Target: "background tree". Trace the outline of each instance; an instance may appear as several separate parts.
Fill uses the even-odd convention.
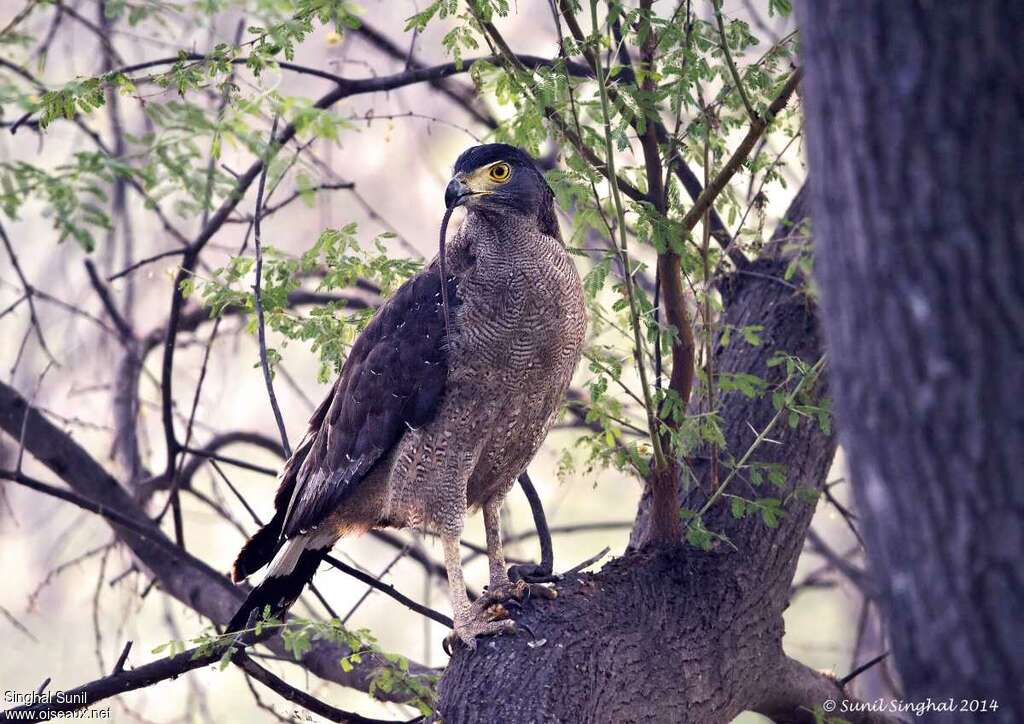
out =
[[[877,654],[885,649],[884,624],[872,614],[876,587],[857,563],[859,547],[836,549],[832,530],[810,527],[817,505],[859,538],[839,481],[828,477],[836,451],[823,372],[830,365],[818,337],[800,142],[794,31],[787,3],[581,3],[433,2],[413,11],[389,3],[362,13],[343,0],[261,0],[196,6],[110,1],[27,3],[0,25],[2,123],[11,132],[0,167],[5,331],[11,380],[0,383],[0,428],[6,432],[0,503],[20,551],[15,568],[45,589],[72,566],[92,566],[92,637],[99,670],[75,672],[87,704],[148,686],[149,701],[168,702],[168,679],[218,662],[241,670],[257,705],[280,717],[261,687],[332,721],[364,721],[353,708],[392,720],[437,713],[446,721],[539,719],[726,721],[751,710],[781,721],[827,720],[826,703],[899,691]],[[219,572],[262,513],[247,498],[269,500],[270,478],[310,406],[343,361],[349,343],[381,300],[434,251],[444,180],[438,170],[478,136],[515,143],[546,160],[570,248],[579,256],[593,320],[586,357],[557,436],[533,466],[541,492],[525,477],[520,505],[543,552],[535,572],[560,572],[556,601],[530,601],[515,615],[524,633],[456,654],[443,670],[430,661],[448,616],[429,607],[440,567],[423,541],[409,534],[379,533],[372,540],[391,549],[371,574],[340,555],[367,552],[352,542],[329,563],[424,618],[424,652],[395,637],[399,623],[358,629],[364,594],[338,609],[338,589],[314,589],[287,627],[271,621],[245,653],[226,648],[216,636],[244,595]],[[823,673],[783,651],[784,610],[839,578],[861,607],[846,677]],[[69,533],[53,535],[71,551],[49,572],[28,526],[16,527],[27,496],[47,495],[105,518],[114,538],[84,546]],[[615,515],[548,526],[540,503],[556,474],[568,481],[575,512],[618,506]],[[143,631],[154,660],[125,644],[125,625],[156,598],[167,608],[157,631]],[[216,720],[219,702],[205,699],[206,674],[195,673],[171,711]],[[583,572],[602,558],[598,533],[582,554],[568,534],[617,526],[617,555],[596,574]],[[398,152],[385,141],[413,122],[427,129]],[[23,640],[33,636],[21,611],[1,610]],[[55,664],[45,648],[30,656],[42,679]],[[315,683],[318,679],[368,693],[385,706]],[[124,611],[111,615],[104,593],[122,591]],[[794,580],[805,546],[814,555],[808,573]],[[842,713],[856,721],[891,721],[889,714]],[[222,697],[231,675],[210,672]],[[131,717],[142,697],[116,700]],[[100,529],[91,515],[73,534]]]
[[[910,699],[996,699],[1003,708],[997,715],[975,714],[976,719],[1019,720],[1023,707],[1024,641],[1014,619],[1024,603],[1020,564],[1022,545],[1021,472],[1024,467],[1024,437],[1018,392],[1024,388],[1024,327],[1020,315],[1024,257],[1024,152],[1018,139],[1024,123],[1024,86],[1019,69],[1024,57],[1024,14],[1018,3],[953,4],[804,2],[801,11],[809,144],[818,269],[842,442],[848,450],[864,532],[884,611],[891,622],[895,657]]]

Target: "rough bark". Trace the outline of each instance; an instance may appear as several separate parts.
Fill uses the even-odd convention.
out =
[[[1001,708],[996,713],[956,713],[956,721],[1024,721],[1024,642],[1019,611],[1024,610],[1024,515],[1024,407],[1024,144],[1024,5],[1018,2],[805,2],[801,4],[807,133],[823,314],[843,445],[847,450],[872,568],[882,588],[882,606],[890,624],[896,663],[910,700],[996,700]]]
[[[599,573],[573,576],[559,584],[557,600],[528,602],[517,619],[533,632],[483,641],[474,654],[460,649],[453,658],[442,681],[439,713],[445,722],[538,721],[607,722],[727,722],[743,710],[786,711],[787,721],[814,721],[809,712],[827,698],[843,698],[834,681],[787,658],[781,649],[782,615],[813,505],[791,501],[781,525],[772,530],[753,517],[736,520],[721,501],[709,510],[707,527],[726,535],[737,548],[721,545],[709,553],[687,546],[660,552],[632,552],[607,564]],[[755,348],[737,340],[718,350],[718,370],[749,372],[777,382],[781,370],[766,363],[780,349],[814,363],[820,354],[813,312],[802,295],[781,280],[787,264],[781,239],[794,228],[789,222],[781,227],[773,251],[728,284],[724,324],[764,324],[764,344]],[[787,489],[770,493],[783,497],[796,486],[820,487],[834,454],[834,441],[812,422],[802,421],[794,430],[782,424],[772,436],[784,444],[766,446],[753,459],[789,463]],[[769,395],[749,399],[737,393],[724,396],[723,413],[730,452],[745,450],[754,437],[747,423],[760,429],[776,414]],[[692,509],[701,506],[708,489],[708,464],[694,471],[705,483],[689,492],[683,505]],[[646,504],[634,532],[639,539],[648,522]],[[794,221],[803,219],[802,194],[791,211]],[[736,491],[751,496],[749,484],[738,482]]]

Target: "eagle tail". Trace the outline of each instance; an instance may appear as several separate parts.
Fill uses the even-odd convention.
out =
[[[231,572],[231,578],[233,582],[238,583],[244,580],[250,575],[272,561],[279,548],[285,513],[284,509],[279,509],[271,520],[248,539],[238,554],[233,564]]]
[[[232,566],[231,576],[232,582],[239,583],[255,572],[273,561],[281,545],[282,532],[288,508],[296,487],[298,473],[310,451],[315,437],[308,433],[285,464],[280,476],[280,481],[275,497],[275,513],[271,520],[248,539],[238,554]],[[322,404],[320,409],[315,414],[311,424],[318,424],[324,413],[326,405]]]
[[[262,619],[264,610],[269,606],[271,618],[281,618],[295,601],[313,577],[319,565],[328,553],[330,546],[315,549],[307,548],[310,542],[304,535],[287,541],[274,556],[264,580],[254,588],[228,624],[226,634],[249,628],[254,612],[256,620]],[[250,543],[270,527],[271,523],[255,535]],[[240,557],[246,553],[244,548]]]

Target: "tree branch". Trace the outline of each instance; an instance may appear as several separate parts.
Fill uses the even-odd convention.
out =
[[[369,718],[337,708],[320,700],[305,692],[292,686],[255,662],[243,651],[237,653],[232,657],[232,661],[252,677],[280,695],[285,699],[333,722],[342,722],[346,724],[391,724],[391,720],[382,720]]]
[[[853,724],[898,724],[903,720],[882,712],[861,711],[863,704],[847,695],[835,677],[815,670],[783,655],[780,666],[775,670],[773,680],[764,699],[751,707],[755,711],[769,718],[777,724],[814,724],[822,720],[814,715],[827,717],[836,716]],[[826,701],[835,704],[835,709],[824,708]]]
[[[112,509],[74,493],[42,482],[19,471],[0,469],[0,479],[5,479],[49,496],[69,502],[84,510],[95,513],[116,525],[131,531],[143,539],[160,547],[172,556],[181,557],[182,549],[167,540],[162,531],[150,524],[143,524]]]
[[[150,521],[136,502],[81,446],[30,406],[16,390],[0,381],[0,429],[18,440],[24,423],[26,450],[64,480],[76,494],[145,527],[150,526]],[[160,531],[144,536],[127,527],[114,524],[116,534],[127,546],[142,568],[151,573],[164,591],[212,621],[224,625],[244,599],[244,589],[233,585],[227,578],[196,557],[177,548]],[[340,646],[320,641],[298,662],[308,670],[321,678],[364,691],[370,687],[373,664],[355,666],[352,672],[344,672],[336,662],[348,653]],[[279,637],[266,640],[267,647],[283,656],[290,656]],[[412,662],[409,670],[416,674],[429,673],[429,669]],[[383,698],[400,700],[400,693],[380,693]],[[159,534],[161,542],[152,540]]]
[[[755,144],[768,128],[776,115],[785,108],[800,82],[802,75],[802,68],[796,68],[792,73],[768,107],[764,115],[752,122],[745,136],[724,166],[696,200],[682,220],[683,233],[687,233],[693,229],[707,210],[746,160]]]
[[[384,583],[373,576],[349,565],[331,555],[327,555],[324,560],[330,565],[388,595],[409,609],[449,628],[453,628],[453,623],[450,618],[401,594],[389,584]]]
[[[292,451],[288,440],[287,431],[273,385],[273,380],[267,353],[265,322],[261,291],[263,261],[261,231],[261,219],[268,164],[265,158],[258,186],[254,220],[254,241],[256,254],[255,279],[253,287],[254,301],[257,318],[257,327],[260,362],[270,403],[278,429],[282,446],[287,457],[291,457]],[[270,133],[268,144],[268,155],[274,152],[274,139],[279,119],[275,117]]]
[[[39,721],[44,714],[52,718],[59,712],[70,712],[85,708],[110,697],[151,686],[165,680],[174,679],[190,671],[217,663],[223,655],[223,649],[215,646],[211,652],[197,647],[129,670],[121,669],[122,659],[112,674],[63,692],[64,696],[51,698],[44,702],[16,707],[0,713],[0,719],[14,721],[22,720]],[[356,724],[391,724],[387,721],[368,718],[336,708],[294,688],[267,670],[259,666],[241,649],[232,654],[232,661],[251,676],[286,698],[332,721]],[[127,656],[127,646],[123,655]]]
[[[16,274],[21,282],[29,308],[31,325],[35,332],[41,348],[53,363],[59,365],[49,349],[44,338],[33,298],[35,294],[35,289],[27,280],[22,270],[17,256],[2,224],[0,224],[0,238],[6,250]]]
[[[498,128],[498,123],[486,109],[479,109],[474,88],[437,79],[428,81],[430,85],[462,108],[475,119],[492,130]],[[355,32],[372,45],[390,57],[404,63],[406,70],[425,67],[416,57],[402,49],[381,32],[369,24],[363,19],[360,26]]]
[[[110,293],[109,289],[103,281],[91,259],[86,259],[85,266],[89,280],[101,301],[105,310],[113,323],[120,336],[123,343],[131,342],[134,338],[134,332],[130,325],[117,308]]]

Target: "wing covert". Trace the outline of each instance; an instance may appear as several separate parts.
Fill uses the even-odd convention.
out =
[[[448,369],[440,277],[432,265],[404,283],[380,309],[355,341],[330,396],[311,421],[310,446],[297,475],[283,527],[285,538],[317,527],[344,499],[410,428],[415,429],[434,418],[443,395]],[[457,278],[449,277],[446,284],[451,313],[459,306]]]

